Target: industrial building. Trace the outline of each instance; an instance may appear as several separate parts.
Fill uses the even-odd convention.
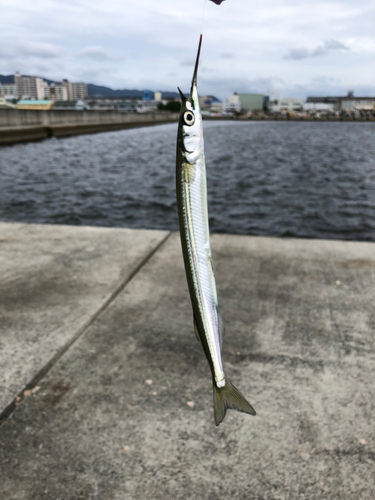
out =
[[[268,111],[273,112],[289,111],[298,112],[303,111],[304,103],[302,99],[287,97],[282,97],[284,98],[274,99],[268,103]]]
[[[215,113],[221,113],[223,110],[223,103],[219,99],[214,96],[210,95],[207,95],[199,97],[199,104],[202,111],[202,112]]]
[[[268,102],[268,96],[261,94],[250,94],[236,93],[236,92],[225,99],[223,106],[223,111],[231,113],[240,113],[252,111],[257,110],[263,110]]]
[[[354,97],[353,95],[345,97],[339,99],[339,103],[340,107],[339,111],[360,110],[370,111],[371,110],[375,110],[375,97]]]
[[[355,97],[353,92],[349,90],[347,96],[332,96],[316,97],[310,96],[306,98],[306,103],[313,104],[329,104],[334,110],[339,112],[342,111],[356,110],[358,111],[362,110],[371,111],[375,109],[375,97]]]

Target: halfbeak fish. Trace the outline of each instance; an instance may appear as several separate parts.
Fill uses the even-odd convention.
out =
[[[222,422],[228,408],[255,415],[255,410],[232,384],[226,376],[223,369],[221,355],[224,330],[223,322],[219,313],[215,279],[211,254],[207,204],[206,174],[202,122],[197,89],[197,75],[202,38],[201,34],[189,98],[179,90],[182,101],[178,128],[176,170],[176,187],[180,234],[185,268],[194,316],[194,326],[196,337],[201,343],[212,373],[214,398],[214,418],[217,426]]]

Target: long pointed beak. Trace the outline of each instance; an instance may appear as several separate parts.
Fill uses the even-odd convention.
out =
[[[177,87],[178,91],[179,91],[180,97],[183,102],[186,102],[187,100],[187,99],[180,89],[181,88]]]
[[[197,81],[197,76],[199,61],[200,54],[202,41],[202,35],[200,35],[200,37],[197,55],[196,60],[193,77],[192,81],[191,90],[190,94],[192,95],[193,89],[195,85],[196,87]]]

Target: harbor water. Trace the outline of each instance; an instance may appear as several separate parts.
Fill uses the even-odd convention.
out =
[[[363,122],[263,122],[241,121],[205,121],[204,125],[210,228],[212,232],[237,234],[375,241],[375,124]],[[166,125],[58,139],[54,138],[39,142],[0,147],[0,221],[178,230],[175,194],[175,156],[177,123]]]

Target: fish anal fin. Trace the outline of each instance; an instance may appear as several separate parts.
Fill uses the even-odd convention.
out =
[[[195,316],[194,317],[194,329],[196,337],[198,341],[201,341],[198,327]]]
[[[218,388],[214,380],[213,382],[214,398],[214,411],[215,425],[218,426],[223,420],[226,414],[227,408],[232,409],[255,416],[256,413],[253,407],[227,378],[225,378],[225,383],[224,387]]]

